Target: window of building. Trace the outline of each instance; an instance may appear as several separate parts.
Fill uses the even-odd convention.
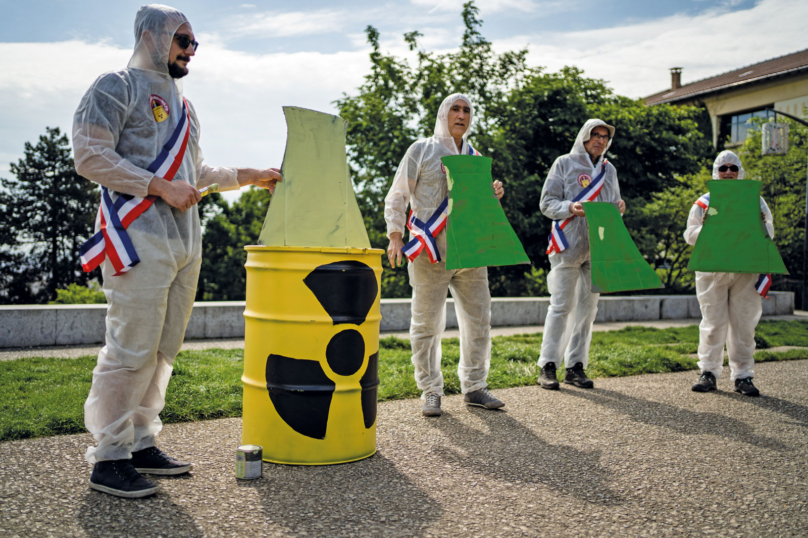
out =
[[[767,118],[773,113],[761,109],[723,117],[721,133],[723,141],[728,139],[727,145],[735,145],[743,143],[746,139],[749,131],[755,127],[751,120],[756,117]],[[772,104],[767,106],[773,108]]]

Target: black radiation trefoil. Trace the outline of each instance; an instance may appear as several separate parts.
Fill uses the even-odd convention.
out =
[[[335,383],[328,378],[318,360],[304,360],[272,354],[267,358],[266,377],[269,396],[281,419],[294,430],[302,435],[323,440],[327,430],[328,419]],[[335,325],[345,324],[360,325],[364,323],[378,293],[378,287],[373,270],[364,263],[347,260],[320,266],[305,277],[304,282],[316,297]],[[358,330],[347,328],[332,337],[326,348],[326,360],[333,373],[342,376],[352,376],[360,370],[365,354],[365,342]],[[377,410],[378,374],[378,351],[369,357],[367,368],[359,381],[361,388],[361,408],[365,427],[369,428],[375,423]]]

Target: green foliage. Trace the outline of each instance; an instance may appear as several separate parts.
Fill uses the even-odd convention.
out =
[[[796,291],[797,301],[801,301],[800,293],[803,276],[804,239],[805,235],[806,171],[806,161],[808,157],[808,128],[792,120],[778,120],[789,123],[789,152],[784,156],[765,156],[761,154],[762,145],[760,129],[751,129],[743,146],[738,152],[746,172],[745,179],[755,179],[763,182],[762,195],[772,212],[774,218],[775,242],[790,275],[773,275],[773,289]],[[797,306],[806,309],[800,302]]]
[[[99,199],[99,191],[96,185],[77,175],[75,170],[68,139],[58,128],[46,128],[47,134],[39,137],[37,144],[25,143],[24,157],[16,163],[11,163],[11,171],[16,178],[0,178],[0,292],[0,304],[46,303],[56,298],[56,290],[72,284],[86,285],[90,279],[100,276],[100,272],[82,273],[78,247],[92,235]]]
[[[268,190],[251,187],[243,191],[239,199],[230,205],[220,197],[208,196],[203,201],[210,200],[201,208],[204,218],[203,254],[196,300],[217,301],[244,300],[246,291],[246,271],[244,267],[247,255],[244,247],[248,245],[257,245],[260,233],[271,199],[271,195]]]
[[[99,285],[95,282],[89,282],[87,286],[81,286],[74,283],[68,285],[67,289],[56,289],[57,296],[56,300],[50,302],[49,304],[102,304],[106,303],[106,298]]]
[[[0,441],[84,432],[83,405],[90,388],[96,357],[84,357],[76,359],[34,358],[0,361]],[[243,350],[210,349],[203,351],[183,351],[176,359],[161,418],[166,423],[241,416],[242,394]],[[593,335],[588,373],[593,378],[691,370],[696,368],[695,352],[698,341],[698,326],[664,329],[631,326],[618,331],[598,332]],[[541,334],[494,337],[488,383],[495,389],[536,384],[539,369],[536,363],[542,340]],[[421,395],[415,382],[409,341],[390,336],[380,340],[379,401],[415,397]],[[762,321],[755,334],[772,346],[808,346],[808,321]],[[461,393],[457,367],[459,360],[459,339],[442,340],[442,369],[447,394]],[[779,360],[808,359],[808,347],[784,351],[759,351],[754,355],[757,362]]]
[[[400,159],[418,136],[431,136],[439,105],[450,92],[468,93],[475,107],[472,142],[477,149],[494,159],[493,176],[506,184],[502,206],[536,269],[547,271],[550,266],[545,252],[550,223],[538,210],[543,181],[556,157],[568,153],[580,128],[589,117],[599,117],[617,127],[616,139],[607,157],[615,164],[628,208],[625,222],[650,262],[658,253],[659,236],[666,231],[657,229],[643,210],[651,193],[675,185],[677,176],[696,173],[711,151],[704,109],[663,105],[647,108],[642,102],[615,95],[602,80],[585,78],[581,70],[569,66],[554,74],[526,66],[526,49],[497,55],[480,31],[482,23],[474,2],[467,2],[462,13],[465,31],[458,51],[439,55],[419,49],[417,66],[379,51],[379,32],[370,26],[366,31],[371,48],[371,71],[355,96],[344,95],[337,103],[342,117],[349,121],[348,141],[353,177],[373,247],[387,248],[386,227],[383,216],[383,201]],[[536,281],[537,273],[518,266],[489,268],[489,280],[493,296],[525,296],[544,289]],[[382,288],[382,297],[402,297],[411,294],[403,271],[385,272]],[[412,51],[418,49],[418,31],[404,35]]]

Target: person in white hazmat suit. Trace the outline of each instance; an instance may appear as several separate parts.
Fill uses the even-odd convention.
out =
[[[441,370],[441,336],[445,327],[447,290],[452,290],[460,332],[460,357],[458,372],[466,404],[491,409],[501,408],[505,405],[486,388],[490,359],[490,295],[486,268],[446,270],[446,234],[443,228],[435,237],[441,260],[432,264],[428,255],[422,253],[408,264],[409,281],[413,290],[410,332],[416,383],[424,401],[422,412],[425,416],[442,416],[443,377]],[[445,98],[439,109],[433,136],[416,142],[410,146],[400,164],[385,200],[385,217],[389,239],[388,258],[393,268],[402,263],[404,244],[402,238],[407,221],[406,207],[410,204],[414,216],[426,223],[436,212],[448,195],[448,183],[441,157],[452,155],[479,155],[467,141],[473,117],[473,108],[470,98],[457,92]],[[504,195],[503,183],[496,181],[491,184],[498,199]]]
[[[754,371],[755,328],[762,314],[762,298],[755,285],[761,275],[753,274],[700,272],[696,271],[696,289],[702,317],[699,329],[698,365],[701,371],[700,379],[691,387],[694,392],[708,392],[716,389],[723,367],[724,344],[728,352],[731,378],[735,385],[735,391],[748,396],[759,396],[759,391],[752,382]],[[720,152],[713,165],[712,179],[744,179],[744,169],[737,155],[728,150]],[[689,214],[684,238],[688,244],[695,245],[703,225],[710,201],[703,196],[692,207]],[[774,237],[773,218],[770,210],[762,196],[760,202],[761,216],[770,237]]]
[[[593,383],[586,375],[592,327],[596,316],[599,294],[591,292],[591,269],[587,222],[585,218],[585,201],[609,202],[615,204],[622,214],[625,210],[625,204],[621,197],[615,168],[603,158],[611,143],[616,129],[598,119],[589,119],[580,130],[570,153],[557,158],[551,167],[543,187],[540,203],[542,214],[560,224],[572,217],[561,230],[564,240],[553,241],[548,249],[551,268],[547,281],[551,298],[544,326],[542,346],[538,362],[540,368],[539,385],[545,389],[558,390],[557,370],[563,356],[566,368],[565,382],[583,388],[593,388]]]
[[[193,304],[201,261],[200,215],[194,206],[202,199],[198,190],[217,182],[223,191],[252,184],[272,190],[281,176],[277,169],[214,168],[204,163],[199,145],[200,127],[194,108],[188,103],[186,116],[180,78],[188,73],[188,64],[197,47],[192,28],[184,14],[168,6],[151,5],[140,8],[135,19],[135,49],[127,68],[101,75],[84,95],[74,116],[73,137],[76,170],[80,175],[101,185],[113,204],[127,194],[139,199],[155,195],[154,201],[124,232],[141,262],[126,272],[117,272],[111,260],[124,251],[122,238],[104,243],[103,288],[108,304],[105,341],[93,373],[92,387],[85,405],[85,423],[98,445],[87,449],[86,459],[94,465],[89,485],[94,489],[122,497],[135,498],[155,493],[157,486],[139,474],[177,475],[189,471],[192,465],[167,456],[155,446],[155,438],[162,426],[159,414],[163,408],[174,359],[180,349]],[[161,176],[147,169],[164,156],[163,146],[171,143],[174,132],[181,132],[176,154],[167,154],[166,172]],[[114,222],[109,212],[96,223]],[[107,232],[111,238],[116,231],[109,226]],[[173,182],[164,179],[173,173]]]

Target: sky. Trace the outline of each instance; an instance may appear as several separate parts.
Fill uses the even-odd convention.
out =
[[[341,2],[297,0],[226,2],[219,0],[181,0],[172,3],[190,19],[200,45],[184,83],[184,93],[194,104],[202,125],[201,146],[210,165],[262,168],[281,165],[287,135],[281,106],[299,106],[336,114],[333,102],[344,94],[354,94],[370,67],[364,29],[371,24],[381,32],[382,49],[399,56],[409,56],[401,35],[415,29],[425,35],[418,41],[425,51],[444,52],[458,48],[463,31],[461,12],[463,0],[353,0]],[[571,64],[584,70],[585,76],[604,79],[617,93],[638,99],[670,87],[669,67],[683,66],[682,84],[807,48],[804,30],[808,12],[806,0],[549,0],[476,0],[483,23],[482,32],[498,52],[528,48],[529,65],[544,66],[552,72]],[[101,73],[125,67],[134,47],[134,16],[143,1],[115,0],[0,0],[0,177],[9,177],[9,164],[22,158],[25,141],[35,142],[48,126],[70,133],[73,114],[84,92]]]

